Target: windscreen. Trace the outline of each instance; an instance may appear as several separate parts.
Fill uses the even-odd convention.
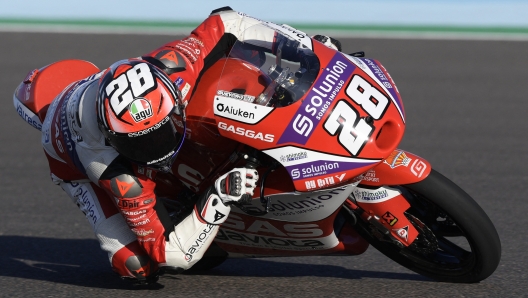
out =
[[[227,97],[237,99],[258,105],[272,107],[285,107],[301,99],[309,90],[316,78],[320,69],[320,64],[316,54],[305,45],[273,29],[269,29],[274,33],[273,42],[264,42],[260,40],[238,40],[231,49],[225,63],[217,89],[217,96]]]

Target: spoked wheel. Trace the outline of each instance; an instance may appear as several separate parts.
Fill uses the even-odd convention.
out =
[[[430,278],[443,282],[470,283],[478,282],[490,276],[498,266],[501,255],[501,246],[499,237],[494,226],[488,217],[478,204],[466,193],[454,183],[433,169],[427,178],[417,183],[398,186],[404,196],[412,206],[405,214],[408,219],[420,233],[418,237],[409,247],[401,248],[389,241],[385,241],[375,234],[369,224],[359,220],[356,229],[360,234],[378,250],[393,260],[407,268]]]

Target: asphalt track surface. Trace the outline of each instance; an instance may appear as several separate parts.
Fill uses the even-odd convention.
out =
[[[161,278],[159,288],[148,290],[132,290],[111,271],[105,254],[101,252],[84,216],[59,188],[51,183],[48,174],[47,163],[41,149],[39,132],[23,122],[12,106],[12,92],[29,71],[60,59],[75,58],[89,60],[102,68],[119,59],[141,55],[173,38],[167,36],[45,34],[31,33],[0,33],[0,91],[3,104],[0,110],[0,297],[90,297],[95,296],[132,297],[323,297],[368,296],[447,297],[528,296],[527,270],[528,266],[526,228],[528,224],[528,192],[527,188],[528,142],[526,137],[528,104],[528,42],[379,39],[342,39],[345,52],[366,51],[368,57],[381,61],[392,75],[403,97],[407,118],[407,131],[400,147],[424,157],[438,170],[461,186],[482,206],[496,226],[502,241],[502,260],[493,276],[477,284],[451,284],[435,282],[407,270],[370,248],[365,254],[354,257],[313,257],[229,260],[207,273]]]

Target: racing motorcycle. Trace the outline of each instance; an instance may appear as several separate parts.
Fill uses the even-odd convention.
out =
[[[253,40],[238,40],[227,54],[204,73],[191,96],[184,98],[186,121],[176,122],[186,138],[171,173],[157,174],[157,192],[176,221],[191,209],[197,193],[204,191],[222,174],[235,167],[251,167],[257,169],[261,178],[251,203],[235,205],[204,257],[193,269],[207,269],[215,267],[229,257],[318,256],[327,255],[359,255],[365,252],[370,244],[386,256],[409,269],[438,281],[471,283],[481,281],[493,273],[500,261],[501,245],[495,227],[480,206],[458,186],[435,170],[426,159],[397,147],[403,136],[405,128],[405,114],[402,99],[392,78],[379,61],[365,57],[363,52],[347,54],[337,51],[288,26],[265,23],[276,32],[277,47],[272,53]],[[49,102],[69,83],[96,73],[98,69],[91,63],[79,60],[64,60],[32,72],[15,94],[14,103],[19,115],[39,130]],[[186,97],[189,93],[190,85],[179,77],[175,83]]]

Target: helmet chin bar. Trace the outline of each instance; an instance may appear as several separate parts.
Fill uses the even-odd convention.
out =
[[[154,163],[149,165],[150,164],[143,165],[165,173],[167,173],[171,172],[171,170],[172,166],[175,161],[178,154],[182,146],[186,136],[186,132],[185,109],[185,105],[182,104],[181,110],[182,114],[183,122],[182,120],[183,126],[183,133],[180,141],[178,145],[171,156],[159,162]]]

